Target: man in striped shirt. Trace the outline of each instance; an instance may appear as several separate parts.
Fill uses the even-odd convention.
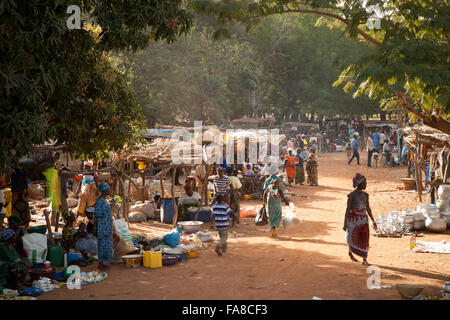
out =
[[[212,217],[214,228],[218,230],[219,235],[220,239],[216,246],[215,250],[217,254],[221,256],[223,252],[226,252],[227,248],[227,244],[226,242],[228,237],[229,221],[231,218],[232,211],[228,205],[224,201],[224,196],[219,194],[216,198],[216,203],[211,207],[212,213]]]
[[[233,185],[231,179],[224,175],[224,168],[220,167],[217,170],[218,176],[214,177],[214,181],[215,197],[217,198],[218,195],[222,195],[224,198],[224,202],[228,204],[229,204],[229,195],[233,190]]]

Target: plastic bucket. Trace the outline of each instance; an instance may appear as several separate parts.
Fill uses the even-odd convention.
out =
[[[162,207],[161,205],[160,218],[162,223],[171,224],[173,220],[174,213],[174,209],[172,199],[170,198],[165,198],[164,197]]]
[[[198,221],[207,222],[211,222],[211,211],[209,210],[200,210],[199,213],[197,220]],[[189,212],[190,220],[193,221],[195,217],[195,212]]]

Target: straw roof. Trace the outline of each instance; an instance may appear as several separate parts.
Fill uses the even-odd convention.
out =
[[[234,128],[250,128],[255,127],[253,128],[260,127],[267,127],[272,125],[275,119],[271,118],[250,118],[246,116],[242,117],[244,118],[236,119],[231,121],[231,126]]]
[[[146,144],[139,146],[129,154],[119,156],[121,159],[136,160],[141,160],[161,165],[175,164],[173,160],[177,157],[183,164],[191,163],[189,164],[200,163],[207,160],[209,156],[215,157],[216,150],[225,150],[227,141],[233,140],[236,147],[239,140],[244,141],[252,140],[259,143],[269,142],[273,144],[279,144],[285,139],[285,135],[281,134],[277,136],[266,135],[268,136],[260,135],[256,130],[239,130],[228,135],[217,128],[211,127],[203,131],[201,136],[197,136],[187,141],[179,141],[171,138],[170,132],[170,138],[154,135],[152,134],[167,134],[168,132],[144,132],[143,137],[151,136],[152,140]]]
[[[419,143],[426,144],[438,147],[450,147],[450,136],[440,131],[425,125],[417,125],[417,124],[412,127],[408,127],[401,129],[405,135],[405,140],[409,145]]]
[[[319,129],[319,124],[311,123],[293,122],[286,122],[285,121],[284,126],[292,126],[308,128],[315,128]]]

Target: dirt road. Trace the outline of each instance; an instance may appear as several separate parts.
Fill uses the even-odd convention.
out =
[[[379,267],[381,272],[381,285],[391,285],[388,289],[368,289],[367,280],[370,275],[362,264],[351,262],[347,254],[347,248],[342,227],[347,194],[352,190],[352,178],[357,171],[367,176],[371,205],[375,216],[388,213],[393,210],[415,209],[418,203],[417,194],[396,189],[401,185],[400,178],[405,176],[406,168],[367,168],[364,156],[359,167],[355,161],[351,166],[347,166],[345,153],[320,154],[319,163],[319,187],[304,186],[294,187],[290,190],[302,196],[290,196],[296,207],[296,213],[304,222],[285,231],[281,227],[278,239],[271,238],[266,227],[255,227],[252,219],[243,219],[243,223],[234,228],[239,237],[229,239],[229,250],[221,258],[210,248],[203,250],[198,258],[185,261],[174,266],[157,269],[128,269],[122,265],[114,265],[108,270],[109,278],[101,283],[84,286],[79,290],[59,289],[44,295],[40,299],[219,299],[310,299],[315,296],[325,299],[401,299],[393,286],[398,283],[418,284],[425,287],[423,295],[438,295],[444,281],[450,281],[450,255],[414,253],[409,250],[409,238],[377,238],[372,236],[370,240],[369,262]],[[158,235],[170,230],[169,226],[154,222],[133,225],[132,232],[146,233],[150,236]],[[443,234],[425,234],[421,241],[450,241],[450,230]],[[261,204],[255,201],[244,201],[243,206]]]

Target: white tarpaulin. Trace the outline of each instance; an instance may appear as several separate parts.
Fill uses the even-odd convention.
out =
[[[443,240],[444,241],[438,242],[433,242],[417,241],[416,245],[412,250],[413,252],[422,253],[445,253],[450,254],[450,244]]]

